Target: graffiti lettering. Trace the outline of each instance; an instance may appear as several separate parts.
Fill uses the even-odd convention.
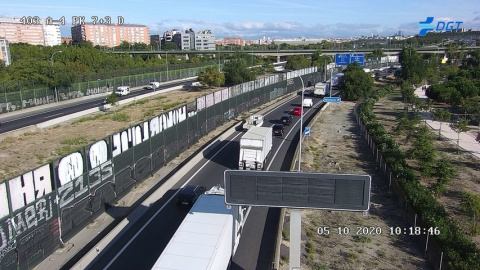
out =
[[[22,100],[22,104],[23,108],[28,107],[40,105],[44,104],[48,104],[54,102],[55,100],[53,95],[49,95],[44,97],[39,98],[35,98],[26,100]]]
[[[112,155],[114,157],[124,152],[132,147],[141,143],[158,134],[164,130],[173,126],[187,119],[187,111],[186,106],[182,107],[165,113],[153,118],[148,122],[143,123],[116,134],[112,135],[112,144],[113,148]]]
[[[85,183],[84,182],[83,176],[79,176],[81,177],[76,178],[62,186],[58,188],[59,200],[60,207],[64,207],[65,206],[76,198],[79,198],[80,196],[88,191],[88,189]]]
[[[113,90],[113,87],[110,88],[106,86],[102,86],[104,87],[100,87],[90,88],[86,89],[86,94],[87,96],[90,95],[102,93],[105,93]]]
[[[46,221],[50,220],[53,216],[53,210],[54,212],[53,203],[53,194],[37,201],[36,203],[26,207],[24,211],[20,212],[13,218],[12,222],[14,223],[15,227],[16,234],[19,235],[28,229],[30,229],[37,226],[39,221],[45,220]]]
[[[67,100],[77,98],[85,96],[84,95],[82,91],[71,91],[67,93],[59,93],[60,99],[63,100]]]
[[[100,165],[89,171],[89,183],[91,188],[96,186],[105,180],[110,178],[113,174],[113,168],[112,161],[110,160]]]
[[[59,161],[58,168],[58,179],[61,186],[65,185],[74,179],[82,175],[84,170],[83,165],[83,158],[80,152],[75,152],[63,158]]]
[[[17,106],[13,104],[10,102],[6,103],[0,103],[0,112],[4,112],[15,111]]]
[[[9,187],[11,202],[12,211],[15,211],[19,209],[41,197],[51,192],[52,192],[52,185],[50,168],[50,164],[47,164],[39,168],[9,181]]]
[[[107,143],[105,140],[101,140],[91,145],[89,151],[88,155],[90,164],[90,168],[95,168],[101,164],[102,164],[108,160],[108,150]]]

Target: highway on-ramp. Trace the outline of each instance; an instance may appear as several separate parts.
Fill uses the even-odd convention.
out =
[[[114,239],[114,243],[110,248],[100,251],[95,260],[86,269],[150,269],[162,252],[186,215],[188,211],[177,208],[175,204],[175,194],[183,184],[192,184],[203,185],[209,188],[218,184],[223,184],[224,171],[228,169],[238,169],[239,140],[244,133],[240,131],[235,131],[226,139],[219,143],[215,149],[207,154],[187,172],[181,178],[177,183],[154,203],[150,205],[148,211],[127,231],[121,236]],[[271,269],[274,257],[274,249],[276,240],[280,209],[263,207],[253,207],[249,214],[238,248],[231,265],[231,270]],[[300,116],[295,116],[290,126],[286,126],[284,136],[274,138],[273,147],[268,162],[267,170],[282,171],[289,171],[291,165],[299,135]],[[278,122],[281,116],[300,104],[300,96],[295,96],[280,104],[271,111],[264,114],[265,118],[263,126],[270,126]],[[319,111],[321,99],[313,97],[315,105],[311,108],[305,108],[304,125],[313,117],[315,111]]]

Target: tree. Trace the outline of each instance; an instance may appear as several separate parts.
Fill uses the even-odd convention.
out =
[[[116,104],[117,104],[118,100],[118,96],[116,94],[114,90],[110,95],[108,95],[106,99],[106,103],[112,105],[112,106]]]
[[[477,229],[476,220],[480,215],[480,194],[474,194],[467,191],[463,193],[461,203],[462,210],[467,214],[472,216],[473,225],[472,226],[472,234],[476,234]]]
[[[446,187],[450,182],[456,174],[456,171],[454,166],[449,160],[445,158],[442,158],[436,161],[438,162],[436,163],[434,175],[437,179],[437,181],[435,185],[434,184],[434,189],[437,196],[438,196],[445,192],[446,191]]]
[[[240,84],[244,82],[251,81],[255,79],[255,75],[253,71],[249,69],[245,61],[239,60],[233,60],[233,61],[226,63],[223,70],[225,74],[225,83],[228,85],[233,85]]]
[[[432,112],[433,117],[435,121],[439,121],[440,122],[439,133],[439,139],[441,135],[441,130],[443,122],[444,121],[450,121],[451,115],[449,111],[442,109],[434,109]]]
[[[287,58],[287,62],[285,66],[286,69],[295,70],[297,70],[305,68],[310,67],[310,62],[305,56],[301,55],[294,55],[292,56],[288,56]]]
[[[423,175],[429,177],[434,175],[434,171],[436,160],[437,150],[434,144],[434,140],[430,134],[430,130],[427,126],[422,126],[416,130],[417,132],[415,136],[416,138],[413,142],[413,148],[411,152],[411,157],[417,160],[420,165],[420,169]]]
[[[162,50],[179,50],[179,49],[178,45],[174,42],[170,41],[166,41],[163,45],[162,43]]]
[[[204,72],[202,72],[198,75],[198,79],[201,84],[206,86],[210,88],[213,86],[217,87],[223,85],[225,82],[225,76],[224,74],[219,72],[216,68],[212,67],[208,67]]]
[[[366,98],[370,96],[372,92],[373,88],[373,81],[368,73],[365,72],[362,67],[359,66],[358,63],[355,62],[348,65],[344,72],[344,75],[342,79],[339,84],[339,88],[342,89],[341,94],[342,98],[349,100],[358,100],[362,98]]]
[[[467,120],[462,118],[459,122],[453,123],[450,124],[450,126],[457,134],[457,155],[459,152],[460,147],[459,144],[459,137],[461,132],[467,132],[469,129]]]
[[[402,70],[401,75],[404,80],[413,83],[418,83],[425,78],[427,69],[427,64],[412,47],[405,47],[401,52],[399,58],[400,62],[402,66]]]

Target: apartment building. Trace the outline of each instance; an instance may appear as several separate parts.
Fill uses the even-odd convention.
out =
[[[6,65],[4,66],[9,66],[11,63],[11,57],[9,49],[9,45],[8,40],[4,38],[0,38],[0,61],[4,61],[2,62]]]
[[[38,18],[38,20],[30,20],[27,22],[25,18],[10,18],[0,17],[0,36],[4,37],[10,43],[25,43],[33,45],[52,46],[60,45],[61,41],[60,26],[58,21],[54,21],[47,24],[45,20]]]
[[[216,49],[215,44],[215,36],[212,32],[211,30],[203,30],[205,31],[200,31],[195,34],[195,49],[198,50],[214,50]]]
[[[147,27],[143,25],[127,24],[119,25],[115,24],[109,25],[103,25],[88,23],[71,27],[72,37],[72,43],[78,43],[82,41],[90,41],[94,46],[99,45],[99,46],[114,47],[119,45],[124,41],[131,43],[141,43],[150,44],[150,38]]]

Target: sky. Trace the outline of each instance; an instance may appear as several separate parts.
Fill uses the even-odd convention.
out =
[[[174,29],[181,31],[192,28],[195,32],[210,29],[217,38],[228,37],[240,37],[248,40],[265,37],[276,38],[344,38],[375,35],[392,35],[401,30],[407,35],[419,34],[418,23],[429,17],[434,17],[434,25],[439,21],[462,21],[461,28],[480,30],[480,5],[478,0],[455,1],[451,0],[424,1],[418,0],[397,0],[369,1],[348,0],[336,1],[304,0],[194,0],[157,0],[117,0],[113,1],[95,0],[70,1],[44,0],[16,0],[0,3],[0,17],[12,17],[35,16],[42,18],[51,17],[55,20],[65,16],[65,25],[61,26],[61,36],[71,36],[70,30],[73,16],[84,16],[87,22],[91,22],[94,15],[100,19],[110,15],[113,24],[121,16],[125,24],[139,24],[148,26],[150,35],[157,34],[163,35],[163,32]]]

